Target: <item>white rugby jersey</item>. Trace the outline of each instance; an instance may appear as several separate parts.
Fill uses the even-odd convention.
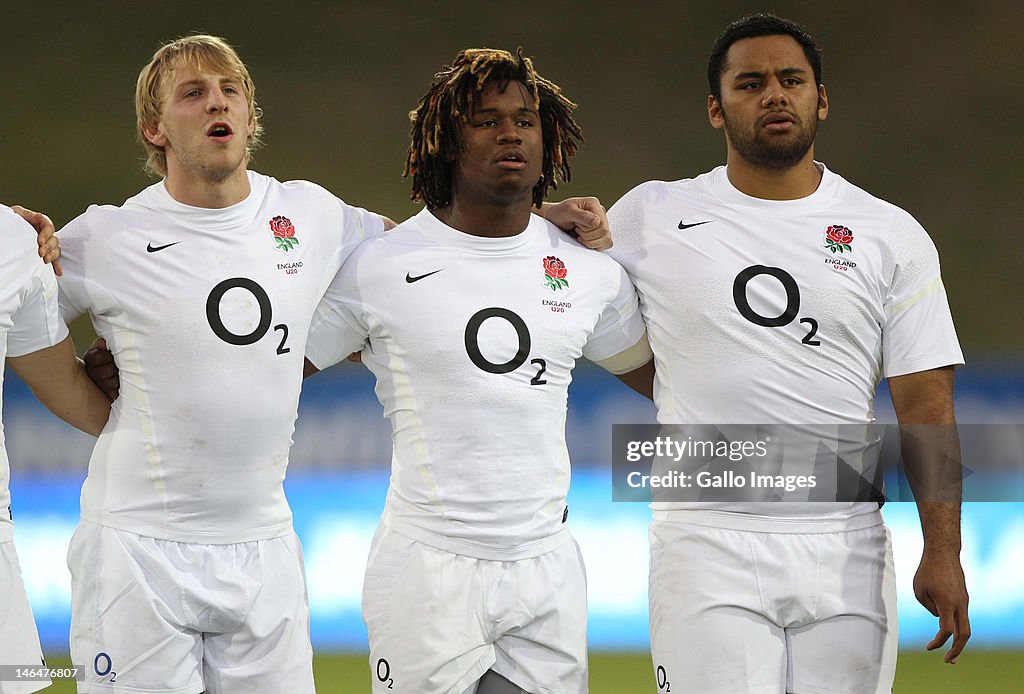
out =
[[[766,423],[805,424],[859,424],[873,422],[874,395],[879,379],[963,363],[941,279],[936,249],[922,227],[906,211],[872,196],[817,163],[823,178],[813,195],[792,201],[763,200],[745,195],[730,184],[724,165],[696,178],[671,182],[651,181],[634,188],[609,210],[615,244],[611,254],[622,263],[637,288],[656,361],[655,399],[660,422],[690,424]],[[655,512],[698,507],[786,517],[843,519],[877,510],[875,503],[734,503],[688,504],[655,502]]]
[[[23,356],[57,344],[69,334],[59,314],[57,299],[57,283],[51,266],[43,264],[37,254],[36,234],[29,224],[7,207],[0,204],[0,237],[3,243],[3,251],[0,255],[0,365],[8,357]],[[0,423],[0,542],[12,540],[11,501],[9,489],[10,468],[4,445],[3,427]],[[0,368],[0,388],[3,382],[3,370]]]
[[[60,232],[64,275],[60,283],[60,304],[67,321],[87,311],[98,334],[106,339],[120,370],[120,395],[93,452],[81,499],[82,519],[152,537],[196,543],[235,543],[277,537],[291,529],[291,515],[282,488],[297,410],[308,325],[318,302],[345,258],[363,239],[383,231],[382,218],[344,203],[319,186],[305,181],[284,182],[249,171],[251,191],[246,200],[225,209],[194,208],[175,201],[160,181],[118,206],[92,206]]]
[[[362,360],[377,377],[376,392],[393,427],[393,459],[385,522],[428,545],[477,558],[511,560],[542,554],[566,540],[566,497],[571,473],[564,435],[568,386],[575,361],[582,355],[594,361],[606,360],[636,345],[645,332],[634,289],[620,266],[605,255],[588,250],[534,214],[524,232],[506,239],[477,237],[452,229],[424,210],[383,237],[366,242],[347,261],[315,313],[306,356],[321,369],[364,347]]]

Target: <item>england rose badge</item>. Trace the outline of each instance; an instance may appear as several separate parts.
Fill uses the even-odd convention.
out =
[[[568,288],[570,283],[565,279],[567,276],[567,269],[565,265],[559,258],[552,256],[544,257],[543,264],[545,275],[545,285],[553,291]]]
[[[849,228],[839,225],[833,225],[826,228],[825,236],[825,248],[829,249],[832,253],[843,253],[848,251],[852,252],[852,243],[854,239],[853,233]]]
[[[272,218],[269,223],[276,245],[277,250],[287,253],[300,244],[299,239],[295,237],[295,227],[287,217],[278,215]]]

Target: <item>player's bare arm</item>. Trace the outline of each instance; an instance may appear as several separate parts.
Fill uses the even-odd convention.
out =
[[[960,450],[953,408],[953,367],[945,367],[887,379],[900,426],[903,456],[911,486],[917,500],[924,539],[924,549],[920,565],[914,579],[914,589],[917,600],[939,619],[939,629],[935,637],[927,646],[928,650],[939,649],[953,636],[953,643],[944,658],[947,663],[955,663],[970,637],[967,590],[960,560],[961,539],[960,524],[961,478]]]
[[[617,378],[636,392],[653,401],[653,386],[655,375],[655,363],[652,357],[646,364],[638,368],[623,374],[616,374]]]
[[[564,231],[574,233],[581,243],[591,249],[601,251],[607,250],[613,246],[606,210],[597,197],[574,197],[555,203],[546,202],[534,211]]]
[[[304,379],[317,373],[321,370],[313,364],[308,358],[304,359],[303,377]]]
[[[86,375],[83,363],[76,357],[72,341],[69,336],[56,345],[23,356],[7,358],[7,363],[30,388],[37,399],[55,415],[84,432],[97,436],[101,433],[108,419],[111,401],[92,382]]]
[[[54,271],[57,276],[62,276],[62,269],[59,262],[60,254],[60,247],[53,222],[47,215],[27,209],[19,205],[14,205],[10,208],[34,227],[37,232],[38,253],[45,263],[52,263]]]

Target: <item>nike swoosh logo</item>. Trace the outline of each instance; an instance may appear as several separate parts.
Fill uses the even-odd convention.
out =
[[[153,246],[151,242],[147,246],[147,252],[152,253],[160,251],[177,244],[182,241],[178,241],[167,244],[159,246]]]
[[[681,220],[678,226],[679,229],[686,229],[708,223],[714,220],[706,220],[699,222],[695,223],[687,224],[682,221]]]
[[[407,273],[406,278],[406,283],[413,283],[437,273],[443,271],[443,268],[438,270],[421,275],[415,277]]]

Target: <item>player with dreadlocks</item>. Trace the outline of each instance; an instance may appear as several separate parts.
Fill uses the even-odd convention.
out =
[[[412,200],[425,203],[429,209],[444,208],[451,202],[453,169],[460,147],[460,127],[475,110],[484,85],[493,81],[503,92],[513,80],[524,85],[532,97],[534,107],[539,113],[543,135],[543,159],[541,175],[531,194],[535,207],[541,208],[549,189],[557,189],[556,176],[566,183],[571,179],[570,160],[583,142],[582,132],[572,115],[576,105],[565,97],[557,85],[537,75],[530,59],[523,56],[520,48],[515,57],[503,50],[483,49],[467,49],[458,55],[453,65],[437,73],[428,91],[410,114],[411,140],[403,176],[412,178]]]
[[[393,425],[392,477],[385,510],[370,553],[364,585],[363,614],[369,632],[372,691],[426,694],[586,693],[586,576],[578,548],[568,530],[566,499],[570,474],[564,432],[568,386],[577,357],[586,356],[650,397],[654,369],[636,294],[621,268],[606,255],[588,250],[532,211],[557,181],[569,179],[569,162],[583,138],[572,116],[574,107],[557,86],[536,74],[530,59],[503,51],[480,49],[460,52],[452,65],[439,72],[414,112],[406,174],[413,178],[413,198],[426,202],[425,209],[387,234],[362,244],[344,265],[313,318],[306,358],[321,369],[357,350],[378,381],[376,391]]]

